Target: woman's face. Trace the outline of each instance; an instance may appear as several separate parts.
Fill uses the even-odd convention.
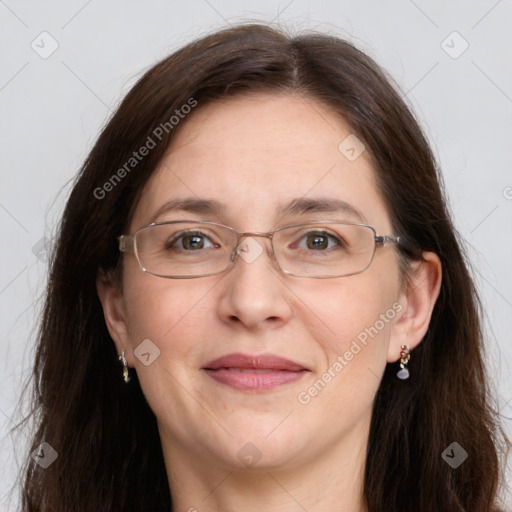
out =
[[[321,453],[335,452],[343,444],[366,441],[373,400],[387,362],[399,357],[392,343],[395,324],[400,315],[402,294],[397,256],[393,243],[377,250],[373,261],[366,271],[348,277],[317,279],[282,274],[270,255],[270,240],[258,237],[245,246],[246,258],[239,256],[229,270],[217,275],[190,279],[165,279],[141,271],[133,254],[125,255],[122,307],[126,331],[124,343],[129,365],[135,367],[144,393],[157,418],[162,441],[167,452],[224,468],[252,466],[290,468],[312,460]],[[266,232],[288,224],[321,220],[363,222],[374,227],[378,235],[393,235],[388,214],[378,189],[367,152],[361,150],[349,127],[325,106],[300,96],[259,94],[207,105],[199,109],[181,126],[169,150],[145,188],[131,224],[130,233],[154,221],[191,219],[221,222],[239,231]],[[296,213],[283,217],[278,210],[289,202],[307,199],[336,199],[348,203],[361,217],[345,209]],[[219,214],[174,210],[155,215],[170,200],[180,198],[215,200],[223,205]],[[225,370],[208,370],[213,360],[233,354],[244,354],[247,358],[227,360]],[[145,356],[140,359],[132,353],[145,339]],[[248,368],[261,354],[261,369]],[[292,361],[297,368],[278,362],[277,357]]]

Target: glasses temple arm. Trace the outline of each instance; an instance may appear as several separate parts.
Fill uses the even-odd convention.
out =
[[[119,244],[119,248],[120,252],[132,252],[134,249],[134,237],[130,235],[122,235],[118,237]]]
[[[382,245],[383,246],[385,246],[390,243],[394,243],[398,244],[400,241],[400,237],[398,236],[376,236],[375,238],[375,242]]]

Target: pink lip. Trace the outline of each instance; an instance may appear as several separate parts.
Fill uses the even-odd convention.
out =
[[[250,355],[234,353],[219,358],[209,362],[203,367],[203,371],[215,380],[238,390],[257,392],[268,391],[289,383],[299,380],[309,370],[296,362],[272,354]]]

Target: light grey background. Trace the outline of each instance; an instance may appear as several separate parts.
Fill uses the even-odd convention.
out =
[[[277,24],[294,30],[317,29],[351,39],[380,63],[397,80],[426,130],[443,170],[455,223],[467,243],[487,317],[486,327],[490,369],[499,392],[499,407],[512,436],[512,375],[512,283],[511,260],[512,181],[511,162],[512,67],[510,57],[512,45],[512,4],[511,0],[453,1],[397,0],[393,1],[312,1],[304,0],[268,1],[190,0],[186,2],[101,0],[59,1],[0,0],[0,79],[1,139],[0,237],[2,259],[0,279],[1,320],[0,355],[0,510],[18,510],[16,495],[8,493],[16,482],[17,465],[13,449],[23,453],[24,436],[13,437],[7,432],[19,418],[15,409],[33,356],[34,336],[46,275],[43,238],[50,240],[70,188],[68,182],[75,174],[108,116],[139,75],[155,62],[183,44],[214,29],[246,20]],[[53,44],[59,47],[48,56]]]

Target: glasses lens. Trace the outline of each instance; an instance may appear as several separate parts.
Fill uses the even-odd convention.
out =
[[[358,273],[366,269],[371,262],[375,248],[375,233],[370,227],[332,222],[306,225],[285,228],[276,232],[274,236],[274,249],[276,253],[276,258],[281,268],[290,274],[313,277],[334,277]]]
[[[218,273],[228,267],[232,249],[236,243],[236,234],[225,227],[211,223],[197,223],[185,221],[179,221],[174,223],[158,224],[145,227],[138,231],[135,236],[137,257],[144,270],[154,274],[169,277],[189,277]]]

